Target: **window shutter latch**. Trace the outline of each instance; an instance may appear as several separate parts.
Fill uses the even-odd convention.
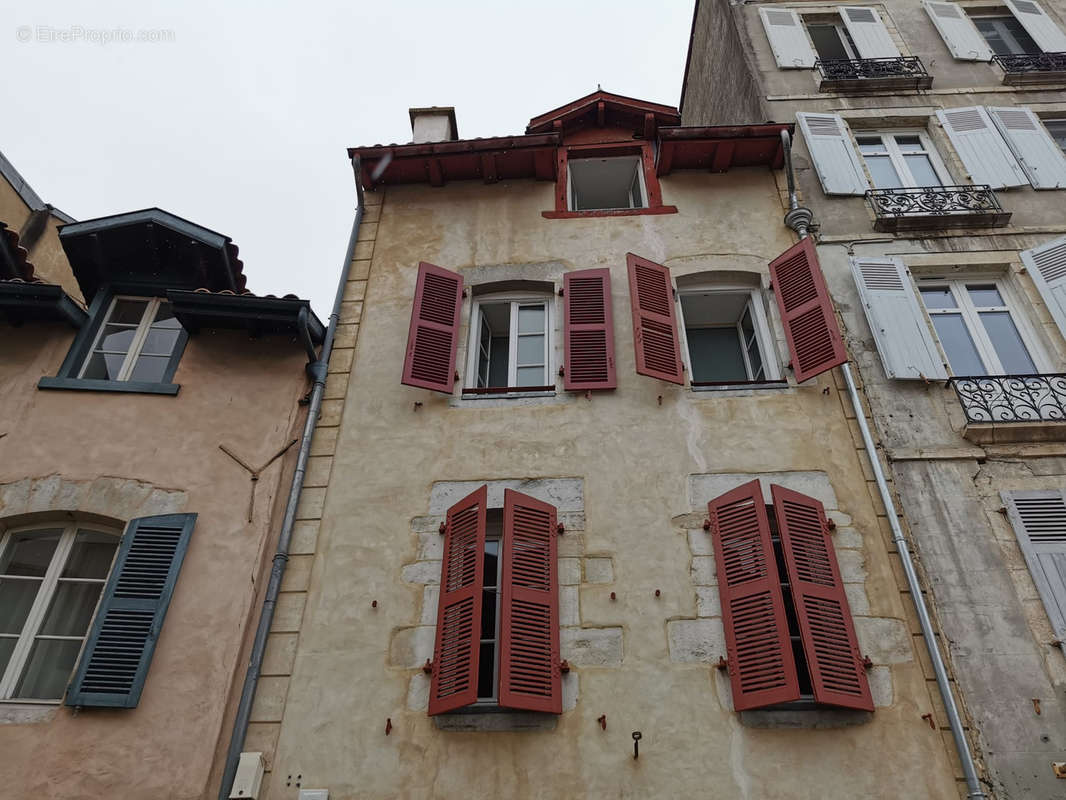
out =
[[[441,535],[445,535],[447,530],[446,522],[441,522],[438,529],[438,533]]]
[[[565,368],[564,366],[560,366],[558,373],[559,376],[564,376],[565,374]]]
[[[559,669],[562,674],[568,674],[570,671],[570,666],[567,660],[564,659],[559,662]]]
[[[702,530],[709,532],[712,530],[712,525],[711,520],[708,518],[703,521],[702,526]]]
[[[433,665],[430,659],[426,659],[425,663],[421,668],[424,673],[428,675],[433,674]]]
[[[565,527],[563,523],[559,522],[556,527],[556,531],[558,535],[563,535],[565,532]]]
[[[870,669],[873,667],[873,663],[871,659],[868,655],[864,655],[862,659],[862,666],[866,669]]]
[[[716,665],[717,669],[722,670],[728,670],[728,661],[724,657],[720,656]]]

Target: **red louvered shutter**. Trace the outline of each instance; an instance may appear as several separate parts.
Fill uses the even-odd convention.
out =
[[[468,705],[476,701],[483,586],[487,488],[483,486],[450,508],[447,513],[437,625],[429,703],[429,715],[435,715]]]
[[[610,271],[606,269],[592,269],[565,273],[564,278],[564,327],[565,349],[564,386],[567,390],[612,389],[617,387],[615,365],[610,285]]]
[[[800,692],[766,509],[759,483],[756,479],[709,502],[712,541],[715,556],[734,706],[739,711],[797,700]]]
[[[669,269],[663,266],[629,253],[627,257],[636,357],[636,372],[680,385],[684,383],[672,288]]]
[[[810,672],[815,700],[821,703],[870,711],[874,710],[870,691],[822,504],[813,498],[773,484],[771,492],[802,641]]]
[[[847,361],[847,354],[835,318],[833,305],[822,274],[813,241],[807,237],[769,263],[772,283],[781,315],[796,381],[802,382]]]
[[[556,507],[512,490],[505,490],[502,552],[499,705],[509,708],[556,713],[562,712],[556,544]]]
[[[403,384],[451,394],[453,388],[462,296],[462,278],[459,274],[425,262],[420,262],[402,377]]]

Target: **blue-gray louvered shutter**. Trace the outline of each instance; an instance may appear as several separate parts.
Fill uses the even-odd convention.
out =
[[[974,61],[991,61],[993,52],[970,18],[960,6],[953,2],[937,2],[933,0],[923,0],[923,6],[955,59]]]
[[[799,15],[795,10],[786,8],[759,8],[759,14],[778,66],[782,68],[813,68],[817,56],[807,37],[807,33]]]
[[[1016,18],[1029,34],[1038,46],[1045,52],[1061,52],[1066,51],[1066,35],[1035,0],[1005,0],[1008,7]]]
[[[1066,237],[1060,237],[1020,253],[1021,259],[1061,333],[1066,337]]]
[[[937,110],[937,115],[973,183],[989,185],[993,189],[1026,185],[1029,181],[1006,143],[1001,136],[984,107],[977,106]]]
[[[863,59],[888,58],[897,58],[901,55],[886,27],[875,9],[866,7],[844,7],[837,8],[846,28],[859,52],[859,57]]]
[[[1066,188],[1066,156],[1035,114],[1028,107],[986,107],[991,118],[1035,189],[1055,189]]]
[[[73,680],[68,690],[66,704],[71,706],[92,707],[132,708],[137,706],[158,638],[196,520],[197,514],[175,514],[132,519],[128,525]]]
[[[1008,516],[1058,641],[1066,641],[1066,494],[1060,490],[1005,492],[1000,493],[1007,509]]]
[[[852,143],[848,128],[839,114],[821,114],[800,112],[796,115],[815,169],[825,193],[831,195],[863,195],[870,187],[857,151]]]

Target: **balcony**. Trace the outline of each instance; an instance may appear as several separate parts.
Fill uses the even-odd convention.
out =
[[[894,57],[896,58],[816,60],[815,65],[821,76],[819,91],[853,91],[927,89],[931,87],[933,80],[918,57]]]
[[[1002,209],[995,194],[988,185],[957,185],[952,186],[912,187],[867,190],[866,197],[875,214],[874,230],[885,232],[924,230],[937,230],[953,228],[979,228],[998,227],[1008,224],[1012,213]]]
[[[955,391],[966,418],[965,438],[980,444],[1012,442],[1062,441],[1066,436],[1066,374],[1032,374],[1025,375],[952,377],[947,382]]]
[[[992,61],[1000,67],[1004,73],[1003,84],[1018,85],[1061,82],[1066,80],[1066,52],[1053,52],[1031,55],[994,55]]]

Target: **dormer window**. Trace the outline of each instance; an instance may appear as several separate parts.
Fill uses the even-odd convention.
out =
[[[120,381],[137,381],[160,383],[167,379],[176,364],[175,354],[183,333],[182,326],[174,316],[169,303],[163,299],[119,296],[113,299],[91,349],[77,377],[81,378]]]
[[[647,207],[647,196],[640,155],[629,156],[572,158],[569,163],[568,182],[569,210],[574,211],[630,209],[638,209]]]

